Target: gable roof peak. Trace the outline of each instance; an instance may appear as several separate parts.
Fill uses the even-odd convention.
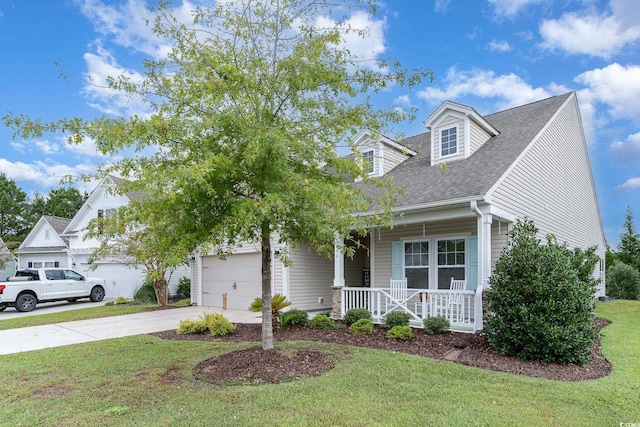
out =
[[[483,116],[474,109],[473,107],[447,100],[446,100],[430,115],[423,122],[426,128],[430,129],[439,122],[441,118],[452,112],[463,115],[468,119],[472,120],[483,128],[488,134],[495,136],[499,134],[499,131],[492,126],[489,122],[485,120]]]

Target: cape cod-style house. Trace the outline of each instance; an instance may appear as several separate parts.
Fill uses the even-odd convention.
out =
[[[392,176],[394,185],[405,189],[396,199],[395,211],[397,215],[393,227],[371,228],[365,240],[366,249],[358,249],[352,260],[343,256],[337,241],[335,260],[327,260],[302,248],[292,254],[292,267],[284,267],[277,257],[282,247],[275,246],[272,269],[272,291],[285,294],[294,307],[310,311],[332,309],[335,317],[342,317],[348,308],[363,307],[371,311],[375,321],[381,321],[389,310],[403,310],[411,315],[413,325],[421,325],[425,316],[446,316],[455,330],[473,331],[482,329],[482,297],[494,264],[507,242],[507,233],[518,218],[531,218],[535,223],[542,237],[551,233],[571,247],[587,248],[595,245],[602,262],[593,274],[602,279],[596,296],[604,295],[605,238],[576,94],[572,92],[484,116],[471,107],[448,101],[439,106],[424,122],[427,132],[398,141],[364,131],[357,136],[356,143],[362,156],[362,164],[370,174],[381,179]],[[192,300],[201,305],[222,306],[225,301],[228,308],[246,309],[253,298],[260,295],[260,249],[248,246],[240,249],[223,261],[210,254],[201,254],[193,263]]]

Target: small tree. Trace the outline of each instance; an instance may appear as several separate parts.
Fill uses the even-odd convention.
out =
[[[607,295],[613,298],[627,299],[632,300],[640,299],[640,272],[623,262],[617,261],[607,270],[606,279]]]
[[[595,253],[595,248],[570,250],[564,245],[559,245],[553,235],[549,235],[545,245],[536,237],[538,231],[533,222],[528,220],[518,221],[511,232],[508,246],[499,257],[490,280],[490,288],[487,293],[490,314],[487,320],[486,331],[489,343],[501,353],[517,356],[523,360],[538,360],[542,362],[575,363],[583,364],[589,361],[591,344],[595,338],[595,327],[593,322],[595,305],[594,294],[597,281],[592,274],[599,258]]]
[[[618,246],[617,258],[622,262],[635,268],[640,271],[640,235],[635,230],[632,210],[629,205],[627,209],[625,221],[623,226],[625,231],[620,236],[620,242]]]
[[[141,209],[137,201],[131,201],[129,206],[121,206],[115,214],[107,218],[95,218],[90,222],[88,236],[98,238],[101,244],[92,254],[89,261],[93,263],[98,259],[115,257],[121,262],[132,267],[141,265],[145,268],[147,278],[152,281],[158,305],[163,307],[168,304],[168,284],[174,271],[178,266],[187,264],[183,239],[177,234],[172,232],[170,222],[161,218],[156,211]],[[164,215],[171,215],[168,211]]]

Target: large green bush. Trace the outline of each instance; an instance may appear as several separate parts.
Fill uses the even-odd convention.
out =
[[[595,306],[594,294],[597,281],[592,274],[599,259],[593,247],[585,251],[577,249],[573,251],[557,243],[554,235],[549,235],[545,245],[536,237],[538,231],[532,220],[517,221],[511,233],[509,244],[499,257],[490,280],[490,288],[486,295],[490,312],[485,329],[489,343],[501,353],[516,356],[524,360],[538,360],[543,363],[556,362],[563,364],[573,363],[584,364],[590,360],[590,347],[596,336],[595,326],[593,322]]]
[[[191,296],[191,279],[187,277],[180,277],[178,283],[177,293],[178,295],[183,297],[184,298],[190,298]]]
[[[343,320],[346,325],[349,326],[361,319],[365,319],[372,320],[372,316],[370,312],[365,308],[352,308],[346,312]]]
[[[633,300],[640,299],[640,272],[631,266],[617,260],[613,265],[608,268],[606,274],[606,292],[608,296],[615,298]]]

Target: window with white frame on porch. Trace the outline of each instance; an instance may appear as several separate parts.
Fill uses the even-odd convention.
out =
[[[405,276],[407,279],[407,287],[412,288],[418,288],[423,289],[428,288],[429,266],[429,241],[418,241],[414,242],[404,242],[404,258]]]
[[[443,239],[437,241],[437,275],[438,289],[450,289],[451,279],[461,280],[465,279],[465,238],[458,239]]]

